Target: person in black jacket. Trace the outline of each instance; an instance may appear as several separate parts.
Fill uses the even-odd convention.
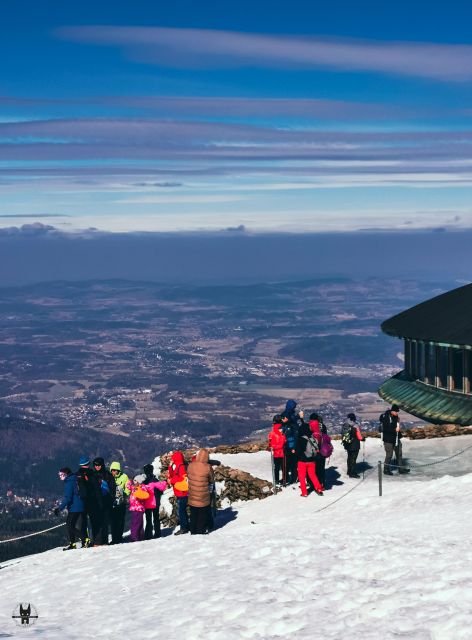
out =
[[[403,466],[402,451],[402,446],[401,442],[402,434],[400,427],[399,414],[399,405],[393,404],[390,410],[387,410],[381,417],[381,429],[385,452],[384,475],[393,475],[391,461],[395,450],[397,464],[400,474],[405,474],[410,472],[409,468]]]
[[[347,454],[347,473],[350,478],[360,478],[360,476],[357,472],[356,468],[357,460],[360,449],[360,444],[364,439],[361,433],[358,425],[356,416],[353,412],[347,415],[347,420],[343,426],[343,437],[342,442]]]
[[[303,423],[303,412],[301,415],[295,411],[297,404],[295,400],[288,400],[285,409],[281,414],[282,420],[282,425],[281,432],[285,435],[286,439],[284,450],[284,462],[285,466],[283,480],[284,484],[294,484],[297,480],[297,462],[298,460],[296,451],[299,426]]]
[[[94,472],[99,485],[102,498],[101,515],[101,525],[99,533],[97,536],[98,540],[98,544],[109,545],[109,532],[111,525],[113,504],[116,494],[116,485],[115,478],[106,467],[103,457],[96,457],[93,461]]]
[[[145,514],[145,530],[144,534],[146,540],[154,538],[159,538],[161,535],[161,529],[159,513],[160,509],[161,498],[164,493],[157,488],[153,488],[156,506],[151,509],[146,509]],[[154,468],[152,464],[148,464],[143,467],[145,478],[144,485],[148,484],[152,482],[158,482],[157,478],[154,474]]]
[[[87,537],[85,546],[91,546],[92,539],[94,546],[101,544],[101,536],[103,500],[99,483],[94,470],[90,468],[90,463],[89,458],[84,456],[79,460],[79,468],[76,474],[80,496],[84,502],[84,517],[87,522],[87,515],[90,519],[92,535]]]

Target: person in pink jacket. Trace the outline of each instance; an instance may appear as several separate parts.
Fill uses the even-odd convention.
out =
[[[134,477],[133,481],[127,481],[126,488],[130,490],[129,503],[129,509],[131,517],[130,525],[131,541],[140,541],[144,539],[144,533],[143,520],[146,507],[145,506],[145,502],[149,497],[150,493],[147,489],[146,485],[143,484],[145,480],[145,475],[141,474]],[[146,496],[140,497],[143,492],[148,495]]]
[[[154,474],[154,468],[152,464],[148,464],[144,466],[145,479],[144,483],[149,493],[149,497],[145,502],[145,526],[144,535],[145,539],[158,538],[161,534],[159,513],[161,497],[167,486],[166,481],[159,481]]]

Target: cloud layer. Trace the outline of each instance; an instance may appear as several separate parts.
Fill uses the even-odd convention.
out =
[[[374,72],[426,78],[444,82],[465,82],[472,79],[472,46],[465,44],[461,45],[414,42],[380,42],[372,40],[355,40],[286,36],[211,30],[152,27],[92,26],[62,27],[55,32],[57,36],[66,40],[88,44],[121,47],[132,60],[163,66],[189,68],[195,67],[222,68],[235,66],[289,68],[321,68],[339,71]]]

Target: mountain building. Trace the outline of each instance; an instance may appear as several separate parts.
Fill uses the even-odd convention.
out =
[[[472,283],[435,297],[398,314],[383,322],[381,328],[384,333],[404,340],[404,369],[381,385],[379,395],[389,403],[396,403],[407,412],[434,424],[449,423],[464,425],[472,425],[472,394],[471,389],[472,367]]]

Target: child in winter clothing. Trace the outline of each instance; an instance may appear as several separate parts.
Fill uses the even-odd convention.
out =
[[[283,468],[284,458],[284,450],[286,442],[286,437],[281,431],[282,423],[282,419],[280,415],[275,415],[273,419],[273,424],[272,429],[268,436],[268,447],[272,452],[274,465],[276,486],[280,484],[280,472]]]
[[[187,471],[183,455],[181,451],[174,451],[171,457],[171,463],[168,468],[168,482],[172,485],[177,502],[180,528],[175,534],[176,535],[189,533],[189,525],[187,512],[188,496],[188,480]]]
[[[161,535],[159,514],[161,497],[167,486],[166,481],[158,481],[154,473],[154,468],[152,464],[144,465],[145,480],[145,484],[149,493],[149,497],[145,502],[145,515],[146,519],[145,530],[145,539],[157,538]],[[153,523],[154,525],[154,537],[153,534]]]
[[[131,534],[131,541],[140,541],[144,540],[144,532],[143,521],[145,510],[145,502],[149,497],[149,492],[144,484],[145,478],[144,474],[134,476],[133,482],[128,481],[126,488],[130,490],[129,509],[131,516],[130,526]],[[143,491],[148,494],[146,497],[140,497],[139,493]]]

